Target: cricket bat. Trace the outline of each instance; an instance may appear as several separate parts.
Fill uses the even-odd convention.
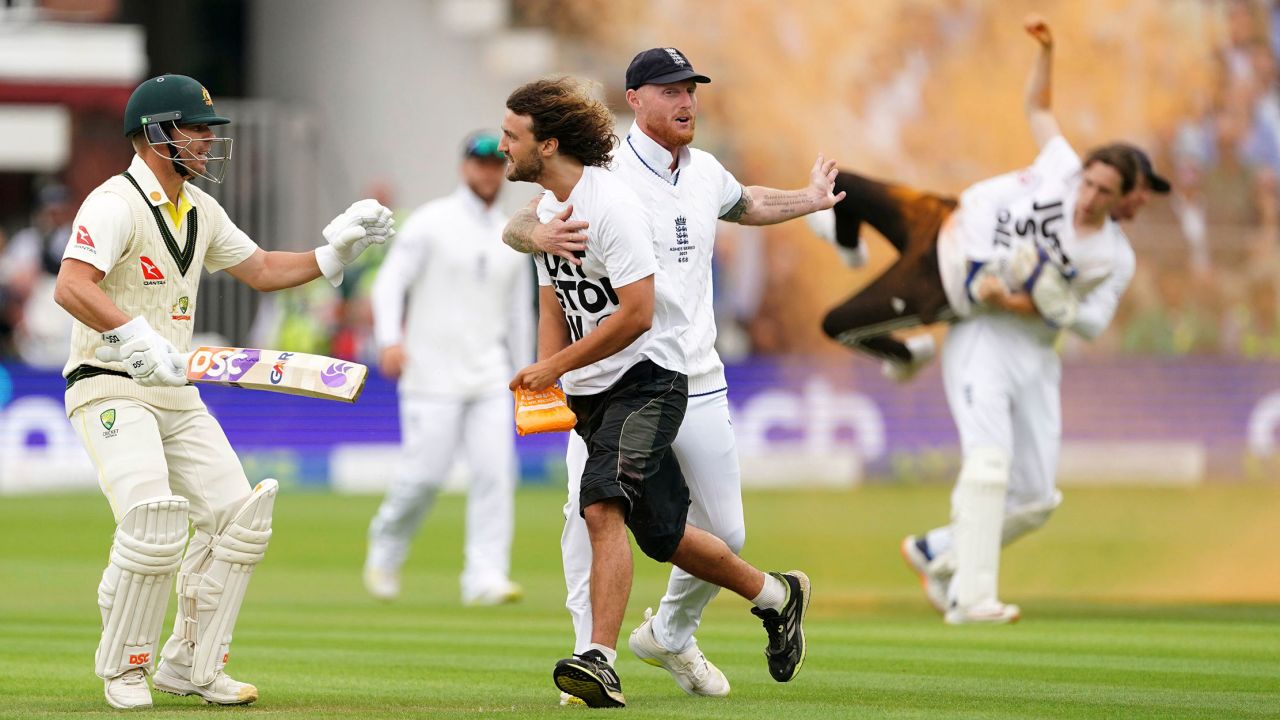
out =
[[[186,355],[186,374],[188,381],[257,390],[261,390],[354,403],[360,395],[366,382],[368,370],[366,365],[319,355],[250,348],[201,346]]]

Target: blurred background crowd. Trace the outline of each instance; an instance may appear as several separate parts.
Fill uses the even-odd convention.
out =
[[[1035,149],[1023,124],[1020,93],[1034,49],[1020,29],[1021,16],[1032,8],[1052,20],[1057,41],[1054,109],[1077,150],[1121,137],[1145,146],[1175,188],[1126,229],[1138,255],[1138,272],[1112,328],[1098,343],[1067,346],[1072,355],[1216,356],[1280,360],[1280,0],[1048,0],[1036,3],[989,0],[914,0],[846,4],[744,0],[374,0],[352,5],[338,0],[190,0],[159,5],[139,0],[6,0],[0,9],[0,359],[58,368],[65,361],[70,319],[52,302],[52,285],[77,207],[90,190],[129,160],[118,120],[129,91],[145,76],[174,71],[200,78],[229,117],[236,146],[229,182],[214,190],[237,222],[265,247],[314,247],[324,219],[357,196],[373,196],[404,214],[455,186],[459,139],[476,127],[497,126],[506,92],[533,76],[561,72],[589,76],[613,108],[625,111],[621,75],[634,51],[654,45],[677,45],[713,83],[701,89],[697,145],[712,151],[745,183],[798,188],[818,151],[838,158],[842,167],[951,194],[984,177],[1030,163]],[[888,245],[873,238],[871,266],[850,271],[799,222],[763,229],[724,226],[717,240],[716,300],[725,359],[790,353],[843,355],[817,328],[822,310],[874,277],[890,259]],[[250,297],[220,278],[207,281],[196,329],[222,341],[374,361],[368,293],[381,254],[372,254],[338,291],[322,283],[268,297]],[[28,67],[22,44],[45,34],[65,53],[86,55],[75,68]],[[97,77],[107,35],[134,48],[135,58],[106,77]],[[505,206],[523,206],[536,189],[517,185],[505,191]],[[375,48],[351,37],[379,35],[388,34]],[[365,22],[379,32],[340,32]]]

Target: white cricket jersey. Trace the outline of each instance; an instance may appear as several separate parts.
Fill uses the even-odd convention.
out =
[[[686,353],[691,397],[726,388],[723,364],[715,348],[717,331],[713,305],[712,258],[718,219],[741,199],[742,185],[709,153],[686,147],[679,149],[675,171],[669,170],[673,155],[642,131],[634,122],[628,134],[615,153],[615,173],[635,192],[651,219],[658,256],[663,268],[670,276],[690,323],[681,341]]]
[[[382,348],[403,343],[407,358],[399,384],[400,393],[469,397],[505,390],[515,371],[533,357],[533,304],[532,271],[528,257],[505,246],[501,237],[507,218],[497,207],[489,207],[465,185],[449,195],[427,203],[412,213],[397,233],[380,268],[372,292],[376,342]]]
[[[143,316],[157,333],[171,342],[179,352],[189,351],[202,267],[213,273],[240,264],[259,248],[244,232],[238,229],[213,197],[189,182],[181,188],[192,207],[176,226],[164,206],[168,201],[158,180],[137,154],[125,175],[113,176],[89,194],[77,213],[63,258],[83,261],[106,273],[99,286],[128,317]],[[86,402],[106,396],[134,397],[157,407],[176,410],[195,409],[203,406],[195,386],[143,388],[130,378],[108,375],[92,375],[76,381],[66,392],[65,403],[68,414]],[[72,377],[81,366],[124,372],[123,363],[102,363],[93,354],[103,343],[100,333],[77,321],[73,325],[71,351],[63,375]]]
[[[619,306],[615,290],[654,275],[655,301],[651,328],[622,350],[595,363],[566,373],[561,380],[567,394],[586,395],[606,391],[626,370],[645,358],[668,370],[686,373],[686,361],[680,338],[689,323],[666,271],[659,265],[649,216],[623,180],[602,167],[584,167],[582,176],[563,203],[549,191],[545,192],[536,211],[544,224],[571,204],[574,210],[569,219],[589,222],[587,248],[578,267],[556,256],[543,253],[535,254],[539,285],[553,286],[569,327],[571,342],[576,342],[598,328]]]
[[[974,314],[974,301],[968,294],[968,281],[976,267],[986,263],[1006,264],[1017,242],[1034,242],[1044,249],[1056,265],[1076,270],[1071,285],[1081,304],[1077,319],[1069,329],[1089,339],[1097,336],[1108,325],[1133,274],[1136,260],[1127,239],[1117,224],[1108,218],[1100,229],[1086,236],[1078,236],[1072,222],[1080,185],[1081,159],[1061,135],[1046,144],[1030,167],[984,180],[969,187],[961,195],[959,207],[948,219],[938,237],[939,272],[951,307],[963,318]],[[1026,326],[1045,341],[1052,341],[1058,332],[1038,318],[1025,318]]]

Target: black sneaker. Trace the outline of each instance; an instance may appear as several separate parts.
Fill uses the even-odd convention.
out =
[[[769,639],[765,652],[771,676],[778,682],[789,682],[799,673],[806,655],[806,646],[802,623],[811,596],[810,581],[805,573],[798,571],[790,571],[786,573],[768,573],[786,584],[788,588],[788,596],[781,612],[770,609],[754,608],[750,611],[762,620]]]
[[[597,650],[590,650],[582,654],[558,661],[553,672],[553,680],[560,690],[581,699],[590,707],[625,707],[625,699],[621,690],[620,680],[615,670],[607,662],[603,654]]]

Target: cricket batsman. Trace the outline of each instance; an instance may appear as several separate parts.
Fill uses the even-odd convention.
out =
[[[322,230],[327,244],[306,253],[266,252],[238,228],[210,195],[186,181],[194,177],[221,183],[231,154],[232,138],[215,136],[213,127],[231,122],[216,112],[209,92],[194,78],[171,74],[148,79],[135,90],[126,105],[123,130],[137,152],[127,170],[98,186],[79,208],[58,274],[54,299],[76,319],[66,369],[66,413],[97,469],[99,481],[118,525],[97,594],[103,628],[94,663],[109,706],[122,709],[152,706],[148,674],[157,690],[222,705],[247,704],[258,699],[258,689],[225,674],[233,630],[252,570],[263,558],[271,533],[272,510],[278,486],[269,478],[252,488],[224,433],[187,380],[180,351],[189,351],[201,270],[223,271],[260,292],[293,287],[323,276],[337,286],[345,268],[372,243],[383,243],[394,233],[391,212],[371,199],[355,203]],[[157,645],[175,574],[178,605],[175,626],[157,667]]]

